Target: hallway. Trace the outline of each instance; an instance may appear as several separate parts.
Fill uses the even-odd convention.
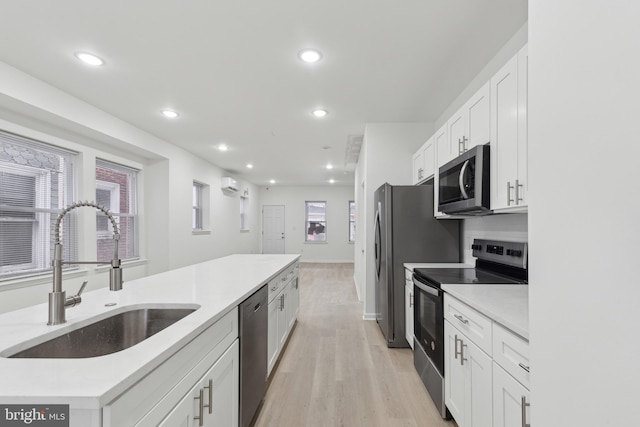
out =
[[[353,264],[322,264],[300,263],[300,310],[297,323],[279,363],[274,369],[262,409],[255,423],[255,427],[326,427],[331,426],[394,427],[398,426],[417,427],[454,427],[455,423],[442,420],[413,367],[413,357],[410,349],[388,349],[375,321],[362,321],[362,303],[358,302],[353,281]]]

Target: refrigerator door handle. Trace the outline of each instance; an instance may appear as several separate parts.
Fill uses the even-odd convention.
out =
[[[380,215],[381,205],[379,201],[378,206],[376,213],[375,222],[374,238],[375,248],[374,253],[376,264],[376,274],[379,280],[380,277],[382,249],[381,248],[381,232]]]

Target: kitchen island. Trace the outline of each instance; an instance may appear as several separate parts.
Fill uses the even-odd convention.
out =
[[[158,404],[164,412],[172,410],[164,400],[166,393],[186,387],[167,378],[161,381],[154,378],[154,373],[168,363],[187,376],[194,366],[207,358],[219,357],[234,345],[237,338],[237,306],[249,296],[298,261],[299,255],[247,255],[229,256],[126,282],[122,291],[112,292],[105,288],[83,294],[81,305],[66,310],[67,323],[54,326],[46,325],[48,305],[42,304],[0,315],[0,404],[70,404],[70,426],[116,426],[115,422],[128,414],[116,413],[108,408],[119,407],[119,402],[131,400],[130,391],[144,392],[147,402],[128,402],[127,406],[141,403],[155,410]],[[14,359],[6,357],[29,347],[120,312],[141,306],[164,308],[198,308],[194,312],[147,339],[125,350],[99,357],[74,359]],[[201,337],[220,339],[224,346],[212,353],[216,342],[201,344]],[[189,346],[194,348],[188,352],[180,351]],[[197,350],[203,352],[202,357],[196,356]],[[163,399],[151,401],[156,396]],[[66,289],[70,295],[73,290]]]

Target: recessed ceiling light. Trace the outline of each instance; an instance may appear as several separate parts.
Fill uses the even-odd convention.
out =
[[[103,60],[95,55],[89,53],[83,52],[76,52],[75,54],[76,58],[85,63],[89,65],[95,66],[99,66],[104,65],[104,60]]]
[[[273,179],[272,178],[269,182],[269,183],[274,184],[275,184],[276,181]]]
[[[253,167],[253,164],[250,163],[245,166],[250,169],[254,168]]]
[[[303,61],[309,63],[314,63],[319,61],[322,57],[321,53],[319,51],[312,49],[303,49],[305,50],[301,50],[298,54],[298,57]]]
[[[218,145],[218,150],[221,151],[228,151],[229,147],[226,144],[222,143]]]
[[[330,183],[332,184],[336,182],[335,181],[334,179],[330,179],[329,182]]]
[[[316,117],[320,118],[325,117],[328,113],[328,111],[324,109],[316,109],[312,111],[312,114]]]
[[[170,119],[177,118],[179,115],[180,114],[176,112],[176,111],[166,109],[161,111],[161,114],[167,118],[172,118]]]
[[[329,163],[329,164],[326,165],[326,169],[330,170],[333,169],[333,165]]]

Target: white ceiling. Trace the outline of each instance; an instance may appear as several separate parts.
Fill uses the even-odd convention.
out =
[[[109,1],[67,0],[4,1],[0,18],[0,60],[169,142],[176,144],[247,180],[264,186],[270,178],[284,185],[325,185],[330,177],[347,186],[353,182],[353,164],[345,164],[345,152],[349,135],[363,135],[366,122],[433,122],[527,19],[527,0],[286,0],[263,1],[235,0],[113,0]],[[73,53],[82,49],[100,55],[107,63],[99,68],[90,68],[76,60]],[[296,57],[302,48],[317,48],[324,56],[318,64],[305,64]],[[179,119],[169,120],[161,116],[159,110],[169,107],[181,112]],[[313,118],[310,111],[317,107],[325,107],[330,114],[322,119]],[[231,148],[224,154],[213,148],[222,141]],[[330,172],[324,168],[329,162],[336,167]],[[249,161],[256,166],[250,171],[245,166]]]

